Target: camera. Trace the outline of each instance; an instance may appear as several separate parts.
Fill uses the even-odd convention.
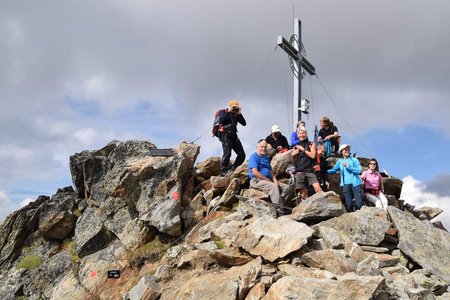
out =
[[[231,111],[234,113],[235,113],[239,112],[240,108],[237,106],[233,106]]]

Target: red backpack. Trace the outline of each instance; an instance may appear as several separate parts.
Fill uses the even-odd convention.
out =
[[[214,116],[214,120],[212,129],[211,134],[212,132],[212,136],[215,136],[221,139],[222,134],[224,130],[223,126],[220,122],[220,112],[224,110],[225,109],[219,109],[215,112]]]

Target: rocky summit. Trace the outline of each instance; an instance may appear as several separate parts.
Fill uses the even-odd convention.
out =
[[[240,166],[229,176],[220,178],[220,158],[212,157],[196,163],[200,150],[198,145],[184,142],[174,149],[159,149],[149,141],[113,141],[101,149],[85,151],[71,155],[69,164],[74,186],[61,188],[53,196],[42,196],[8,216],[0,227],[0,299],[222,299],[450,299],[450,235],[440,222],[431,221],[443,210],[430,207],[415,208],[400,198],[402,181],[382,173],[389,205],[388,210],[367,206],[356,212],[346,212],[339,186],[339,173],[331,176],[331,191],[318,193],[298,204],[284,207],[286,214],[281,216],[266,194],[249,188],[247,164]],[[289,163],[289,152],[274,156],[271,164],[281,181],[289,182],[285,170]],[[367,168],[367,159],[359,158],[363,168]],[[328,162],[330,166],[335,162],[331,157]]]

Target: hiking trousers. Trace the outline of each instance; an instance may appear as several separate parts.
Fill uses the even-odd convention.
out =
[[[223,154],[222,158],[221,167],[221,172],[228,171],[230,168],[229,163],[230,165],[230,158],[233,150],[237,156],[233,165],[233,170],[243,163],[245,159],[245,152],[241,143],[237,135],[234,136],[224,135],[222,141]]]
[[[365,193],[366,199],[372,203],[375,204],[375,207],[380,207],[386,210],[388,205],[388,201],[385,195],[381,192],[380,191],[378,195],[373,195],[369,193]]]
[[[345,205],[347,212],[352,212],[358,210],[362,207],[362,186],[360,185],[354,186],[351,184],[344,184],[343,189],[342,187],[345,200]],[[355,203],[353,205],[353,198],[355,199]]]
[[[250,181],[250,187],[254,189],[259,190],[269,195],[271,202],[278,205],[285,205],[286,200],[293,190],[292,191],[291,185],[280,183],[277,186],[274,182],[265,180],[261,180],[254,177]]]

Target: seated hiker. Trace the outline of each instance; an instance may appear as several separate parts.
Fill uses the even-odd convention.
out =
[[[284,210],[283,207],[286,202],[286,199],[293,193],[290,185],[279,183],[277,179],[273,174],[269,159],[266,155],[267,147],[267,143],[262,139],[258,141],[256,152],[255,152],[250,156],[248,164],[248,170],[250,181],[250,187],[264,192],[269,195],[271,202],[275,204],[277,211],[279,215],[284,214]]]
[[[268,145],[268,152],[278,153],[282,153],[287,151],[290,148],[287,140],[285,136],[281,134],[280,129],[278,125],[273,125],[271,129],[271,134],[265,138],[265,140]],[[272,153],[268,153],[269,157],[274,155],[271,155]]]
[[[315,192],[323,191],[322,190],[316,176],[313,172],[313,167],[315,164],[316,152],[316,148],[314,144],[308,140],[306,127],[298,127],[297,133],[298,135],[299,141],[294,147],[291,153],[292,161],[295,166],[296,191],[300,193],[301,200],[307,199],[308,195],[308,185],[312,185]]]
[[[342,144],[339,148],[339,153],[343,156],[336,163],[334,167],[328,170],[328,174],[335,174],[339,169],[340,175],[340,185],[343,191],[344,196],[345,200],[345,205],[348,212],[352,212],[361,208],[362,204],[362,191],[361,184],[362,182],[359,176],[361,172],[361,166],[358,159],[350,156],[350,145]],[[353,205],[353,198],[355,199],[355,203]]]
[[[329,182],[327,170],[328,169],[328,165],[326,161],[325,152],[325,146],[323,143],[319,143],[317,146],[316,160],[316,164],[314,167],[314,171],[316,175],[320,185],[323,191],[328,191],[329,189]]]
[[[296,130],[295,131],[291,133],[290,143],[291,147],[294,147],[299,141],[297,133],[297,129],[300,127],[305,127],[306,129],[306,125],[304,121],[299,121],[297,124]]]
[[[323,142],[327,148],[326,157],[330,156],[331,154],[335,154],[338,152],[339,144],[339,135],[337,127],[333,124],[328,117],[322,117],[320,120],[320,126],[321,128],[318,133],[318,140],[317,138],[318,143],[322,143]]]
[[[384,194],[383,195],[384,189],[382,177],[378,170],[378,163],[376,159],[372,158],[369,162],[369,169],[362,173],[361,178],[364,183],[364,192],[367,200],[372,203],[377,207],[381,207],[385,210],[387,209],[388,201]]]

